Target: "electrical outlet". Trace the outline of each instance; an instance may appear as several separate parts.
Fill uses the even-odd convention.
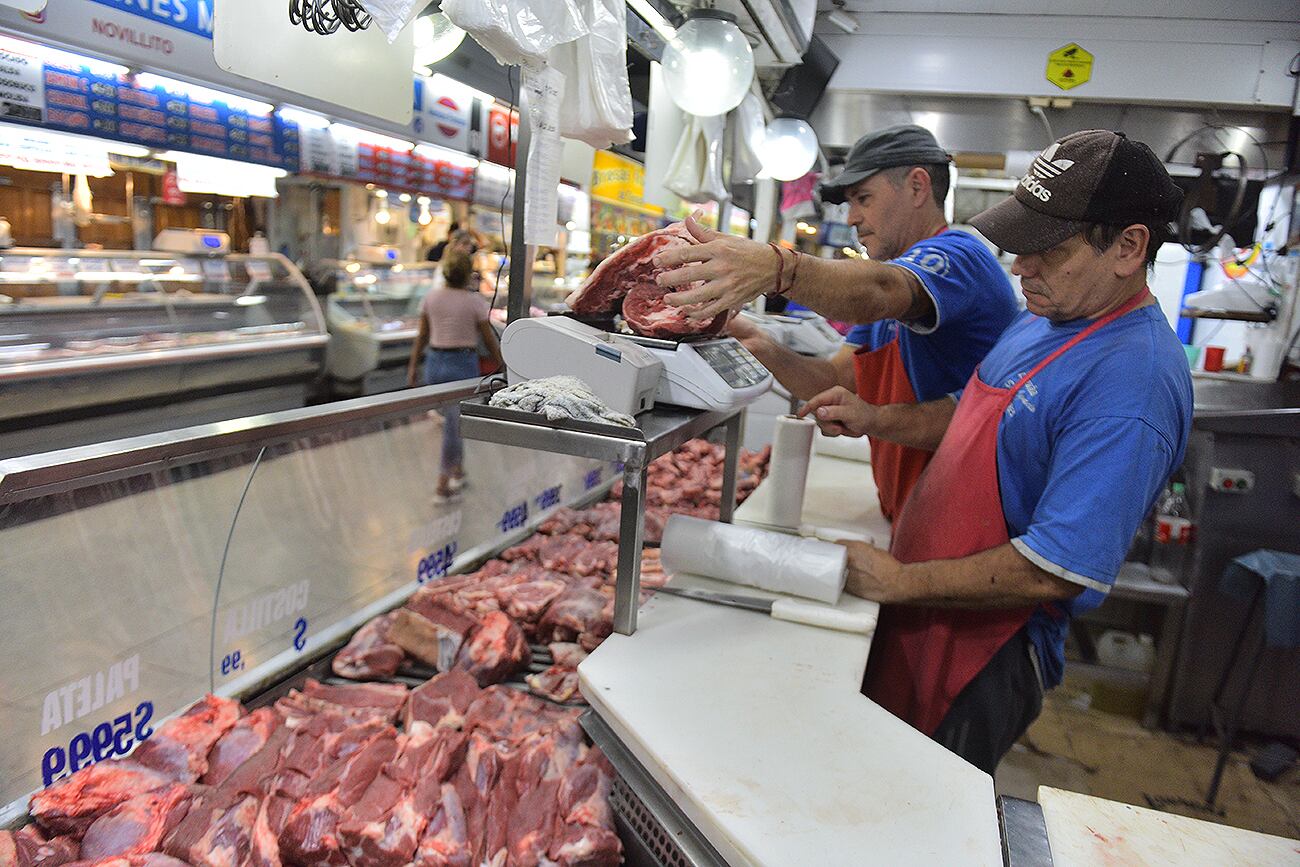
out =
[[[1210,474],[1209,485],[1212,490],[1223,493],[1242,494],[1252,491],[1255,485],[1255,476],[1253,472],[1242,469],[1220,468],[1212,468]]]

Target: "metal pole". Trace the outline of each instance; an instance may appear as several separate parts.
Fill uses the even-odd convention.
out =
[[[645,496],[647,484],[648,463],[643,445],[634,457],[624,463],[624,485],[621,500],[619,551],[616,578],[614,628],[619,634],[630,635],[635,633],[640,599],[640,571],[644,531]]]
[[[531,141],[531,131],[526,90],[521,86],[518,106],[519,114],[518,137],[515,149],[515,173],[512,220],[512,235],[509,247],[510,254],[509,286],[507,302],[508,322],[528,317],[531,305],[533,261],[536,248],[525,245],[525,208],[527,177],[527,164]]]
[[[722,523],[732,523],[736,504],[737,476],[743,414],[738,411],[725,422],[725,453],[719,518]]]

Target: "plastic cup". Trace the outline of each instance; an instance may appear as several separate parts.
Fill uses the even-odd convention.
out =
[[[1225,352],[1225,347],[1207,346],[1204,351],[1205,358],[1204,365],[1204,370],[1208,372],[1222,372]]]
[[[1183,345],[1188,365],[1190,370],[1195,370],[1201,354],[1201,347],[1190,345]]]

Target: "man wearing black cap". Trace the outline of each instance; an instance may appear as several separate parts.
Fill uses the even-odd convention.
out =
[[[701,304],[697,314],[737,307],[764,293],[781,294],[830,318],[857,324],[840,353],[831,360],[800,356],[769,339],[743,320],[733,322],[732,331],[795,397],[806,400],[834,385],[845,385],[870,404],[911,404],[945,396],[959,389],[1015,314],[1014,294],[994,256],[972,235],[948,230],[942,206],[949,187],[949,156],[925,128],[903,124],[865,136],[850,150],[843,173],[819,187],[823,201],[849,205],[849,219],[872,260],[821,260],[784,249],[711,232],[688,221],[687,226],[702,245],[662,253],[655,261],[666,266],[698,262],[662,275],[661,285],[680,286],[702,279],[700,287],[669,296],[670,303]],[[883,514],[894,520],[933,451],[872,438],[872,466]]]
[[[990,773],[1041,710],[1041,690],[1059,684],[1064,668],[1064,639],[1071,618],[1099,605],[1113,582],[1140,522],[1183,457],[1191,421],[1192,387],[1182,347],[1147,288],[1145,275],[1178,212],[1182,195],[1150,149],[1117,133],[1092,129],[1066,136],[1038,155],[1012,197],[971,220],[998,247],[1012,252],[1029,309],[1008,328],[974,373],[955,407],[949,399],[909,406],[874,407],[840,387],[812,399],[806,408],[828,435],[868,435],[938,449],[895,526],[890,551],[849,542],[849,592],[884,603],[864,686],[870,698]]]

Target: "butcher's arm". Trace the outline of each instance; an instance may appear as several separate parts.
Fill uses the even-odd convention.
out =
[[[879,602],[897,604],[923,604],[928,606],[979,609],[1011,608],[1073,598],[1083,591],[1084,587],[1051,574],[1033,564],[1008,543],[962,558],[902,564],[886,551],[862,542],[844,542],[849,551],[846,590],[853,595]],[[935,527],[931,532],[944,532],[943,528]]]
[[[774,375],[778,382],[798,400],[806,401],[825,391],[838,385],[847,388],[855,388],[854,348],[846,344],[835,355],[829,358],[810,357],[799,354],[764,335],[759,335],[742,341],[743,345]]]
[[[910,321],[932,319],[935,314],[933,301],[913,272],[899,266],[863,259],[826,260],[702,228],[691,218],[685,224],[699,244],[675,246],[655,254],[654,265],[667,270],[656,277],[659,286],[678,290],[665,297],[669,305],[690,307],[688,314],[692,320],[707,320],[729,309],[737,309],[762,294],[777,291],[828,318],[860,325],[887,319]]]
[[[949,396],[917,404],[896,404],[876,405],[868,403],[844,387],[837,386],[812,398],[799,412],[800,417],[813,416],[825,436],[869,436],[928,451],[937,450],[950,424],[956,409],[956,401]]]

